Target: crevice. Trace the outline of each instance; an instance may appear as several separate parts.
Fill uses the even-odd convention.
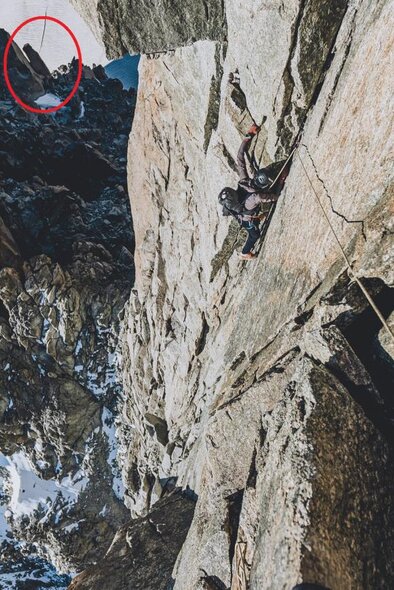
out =
[[[283,373],[287,367],[300,352],[300,347],[296,346],[291,349],[287,351],[276,360],[271,368],[270,368],[257,378],[255,382],[260,383],[266,380],[270,376],[275,373]]]
[[[166,420],[155,415],[151,413],[145,413],[145,418],[148,423],[146,426],[152,434],[156,436],[157,441],[163,446],[167,445],[169,441],[168,432],[168,426]]]
[[[300,352],[300,348],[297,346],[288,351],[278,358],[270,368],[257,378],[256,375],[256,369],[254,370],[255,374],[252,382],[244,389],[240,391],[232,398],[216,408],[215,412],[224,409],[240,400],[251,388],[267,380],[272,374],[280,374],[284,372],[287,366]],[[235,389],[242,386],[246,382],[248,375],[248,371],[245,370],[236,380],[232,385],[230,389]]]
[[[281,154],[282,150],[286,151],[290,147],[295,129],[287,125],[286,119],[293,113],[299,131],[303,128],[308,113],[317,101],[324,83],[326,73],[330,67],[335,55],[335,44],[344,18],[348,8],[347,0],[342,0],[327,4],[319,14],[321,19],[326,18],[329,25],[322,38],[314,36],[313,29],[319,30],[319,21],[311,28],[312,34],[304,38],[301,29],[305,20],[307,28],[312,25],[313,9],[306,0],[302,0],[293,30],[288,59],[273,102],[273,108],[276,113],[276,105],[282,81],[285,87],[282,112],[277,122],[277,135],[280,140],[280,145],[277,151],[277,157]],[[301,108],[296,106],[292,100],[295,83],[291,65],[298,46],[299,48],[299,65],[298,72],[305,96],[306,106]],[[323,63],[319,60],[323,57]]]
[[[206,340],[209,332],[209,326],[206,319],[205,314],[203,314],[202,317],[202,327],[200,335],[197,341],[196,346],[195,356],[197,356],[197,357],[202,353],[204,349],[206,344]]]
[[[221,83],[223,75],[223,69],[220,56],[220,45],[217,43],[215,51],[216,73],[212,77],[208,103],[208,107],[204,130],[204,151],[206,154],[213,132],[218,128],[221,97]]]
[[[243,361],[246,357],[246,354],[243,350],[234,360],[230,367],[230,370],[234,371]]]
[[[211,269],[210,283],[212,283],[218,273],[228,262],[241,240],[242,232],[238,222],[232,219],[229,226],[228,233],[223,242],[222,248],[217,253],[213,259],[211,265]]]
[[[339,32],[341,28],[341,25],[348,9],[347,5],[342,15],[336,31],[334,34],[326,59],[322,67],[321,73],[319,79],[317,83],[309,104],[307,108],[307,111],[316,104],[325,79],[325,76],[331,65],[335,56],[335,47]],[[345,58],[346,61],[347,54]]]
[[[202,0],[202,2],[204,10],[206,20],[209,21],[209,7],[207,1],[208,0]]]
[[[137,463],[133,462],[128,472],[128,487],[134,492],[138,491],[140,488],[142,483],[141,481],[141,477],[139,472]]]
[[[349,35],[344,52],[341,64],[336,74],[332,88],[327,99],[326,105],[319,127],[317,135],[319,136],[322,130],[334,96],[342,73],[348,57],[350,50],[353,38],[354,29],[353,27],[356,16],[358,12],[358,9],[355,10],[350,27],[350,31]],[[335,54],[334,52],[333,58]]]
[[[370,376],[373,383],[384,402],[386,409],[389,413],[390,419],[394,420],[394,360],[385,350],[381,344],[378,337],[380,331],[384,330],[380,321],[372,308],[368,305],[347,327],[341,330],[344,336],[364,366]],[[394,289],[384,285],[381,291],[375,297],[375,302],[386,320],[394,310]]]
[[[319,174],[317,167],[311,154],[306,144],[302,143],[301,145],[305,148],[314,170],[316,177],[322,186],[327,197],[330,203],[330,207],[333,213],[339,217],[344,221],[349,224],[361,224],[361,230],[364,240],[366,240],[366,237],[364,224],[364,220],[353,220],[349,219],[344,215],[337,210],[334,206],[333,199],[328,190],[323,180]]]
[[[7,320],[8,323],[9,321],[9,312],[1,300],[0,301],[0,318],[3,318]]]
[[[339,292],[334,294],[334,299],[331,303],[335,305],[352,305],[353,310],[344,312],[338,316],[334,323],[346,340],[354,354],[363,366],[365,376],[362,380],[361,368],[358,383],[354,382],[347,369],[346,360],[341,362],[340,356],[336,355],[325,365],[346,389],[363,410],[368,418],[385,437],[392,446],[394,445],[394,361],[389,354],[383,347],[379,339],[383,329],[382,324],[371,307],[363,299],[362,293],[357,291],[357,285],[351,285],[348,289],[347,297],[343,292],[346,285],[340,285]],[[394,310],[394,288],[390,288],[377,278],[371,278],[366,285],[369,291],[374,293],[374,300],[386,320]],[[380,287],[378,291],[377,281]]]
[[[285,84],[285,93],[283,101],[284,105],[281,115],[278,120],[277,127],[277,136],[282,138],[285,128],[285,119],[291,113],[292,103],[291,99],[295,85],[295,82],[291,70],[291,63],[293,59],[297,45],[298,39],[298,34],[304,13],[305,5],[308,0],[301,0],[297,17],[293,29],[289,52],[289,56],[285,66],[277,92],[273,102],[273,107],[275,111],[277,98],[282,82]],[[290,145],[291,137],[290,129],[286,136],[286,142],[281,141],[282,145]]]
[[[222,145],[222,152],[224,157],[225,157],[228,164],[231,169],[235,172],[237,172],[237,167],[235,159],[233,158],[231,154],[228,150],[224,143]]]
[[[248,111],[247,101],[245,93],[244,93],[239,84],[234,83],[232,84],[233,88],[230,97],[232,101],[237,107],[241,112]]]
[[[246,486],[247,489],[251,488],[255,489],[256,488],[257,478],[257,473],[256,462],[257,452],[256,447],[253,452],[252,458],[249,470]]]
[[[314,309],[312,307],[312,309],[304,311],[304,312],[297,316],[294,320],[294,322],[296,325],[292,330],[293,332],[299,329],[307,323],[313,314]]]
[[[225,526],[229,536],[229,557],[230,565],[233,561],[234,557],[239,525],[244,493],[244,488],[226,497],[228,513],[227,516],[227,520]]]
[[[164,66],[167,70],[172,76],[177,84],[180,85],[180,83],[167,64],[164,61],[162,62]]]

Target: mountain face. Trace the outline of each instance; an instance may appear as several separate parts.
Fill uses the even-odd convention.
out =
[[[135,283],[118,298],[100,288],[100,296],[125,305],[118,324],[100,298],[99,313],[114,328],[122,377],[117,423],[125,503],[134,520],[122,524],[109,549],[101,539],[92,564],[71,582],[73,590],[103,587],[108,589],[150,587],[177,590],[290,590],[302,582],[337,590],[394,587],[393,364],[393,213],[390,54],[392,50],[393,0],[317,2],[313,0],[252,2],[155,2],[72,0],[114,58],[128,51],[141,53],[138,96],[129,143],[127,170],[135,239]],[[235,157],[243,137],[253,121],[264,125],[253,145],[256,158],[263,166],[285,158],[301,128],[302,138],[257,259],[245,264],[235,254],[244,238],[236,223],[220,216],[216,196],[224,186],[236,186]],[[70,406],[60,411],[79,427],[62,454],[62,462],[77,473],[69,454],[101,423],[96,401],[78,389]],[[58,371],[75,374],[76,336],[83,329],[74,316],[76,294],[60,304],[64,324],[54,326],[62,356]],[[50,316],[35,290],[30,296],[29,273],[18,283],[8,266],[3,289],[6,326],[14,316],[16,292]],[[84,271],[77,290],[86,318],[96,318],[87,285],[86,250],[77,251],[75,265]],[[33,323],[19,320],[15,334],[25,351]],[[55,271],[44,258],[31,272],[43,281],[39,269],[56,286]],[[360,280],[386,324],[385,329],[354,277]],[[63,448],[58,426],[50,437],[51,449]],[[178,495],[174,505],[168,487],[182,487],[189,496]],[[4,240],[15,249],[9,224],[4,222]],[[89,361],[86,355],[77,364],[85,376]],[[78,403],[83,409],[84,420],[72,419]],[[53,384],[53,405],[63,398]],[[102,486],[102,478],[94,474],[91,485]],[[141,563],[140,546],[146,547],[146,563]],[[27,444],[20,433],[14,444]],[[49,425],[39,439],[45,442]],[[197,504],[188,506],[190,494]]]
[[[49,563],[65,574],[79,571],[103,557],[119,527],[130,518],[123,502],[123,486],[116,456],[115,422],[122,386],[116,372],[119,319],[134,280],[133,253],[134,243],[126,180],[127,140],[132,121],[135,98],[132,91],[126,92],[119,81],[108,79],[103,69],[100,82],[89,68],[85,68],[78,96],[56,116],[32,115],[20,109],[2,87],[0,130],[0,404],[0,549],[1,553],[0,580],[16,588],[65,588],[70,582],[69,575],[59,575]],[[75,75],[75,64],[69,64],[54,76],[41,77],[43,87],[60,97],[67,96]],[[32,103],[35,96],[34,90],[27,98]],[[15,46],[15,56],[23,53]],[[13,81],[19,76],[17,66]]]

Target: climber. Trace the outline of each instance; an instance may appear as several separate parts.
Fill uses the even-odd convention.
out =
[[[271,189],[273,181],[270,177],[267,169],[258,169],[254,166],[254,176],[250,177],[248,173],[245,158],[252,138],[260,131],[260,127],[254,124],[247,133],[239,149],[237,159],[237,172],[240,179],[236,190],[228,187],[224,188],[219,194],[218,199],[222,207],[223,215],[227,216],[232,215],[248,233],[248,237],[240,255],[242,260],[251,260],[257,255],[252,252],[253,247],[260,236],[259,223],[267,219],[267,213],[261,212],[261,205],[276,203],[285,178],[285,172],[283,172],[275,185],[275,191]]]

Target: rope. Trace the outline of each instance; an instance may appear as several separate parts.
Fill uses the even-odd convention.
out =
[[[234,577],[231,586],[231,590],[246,590],[247,588],[246,556],[246,542],[237,542],[236,546],[235,557],[235,568]]]
[[[40,47],[38,53],[41,54],[41,51],[42,49],[45,36],[47,23],[47,19],[45,19],[44,24],[43,30]],[[48,12],[48,5],[45,12],[45,16],[47,16]]]
[[[297,149],[299,145],[295,145],[291,151],[289,155],[283,165],[275,178],[271,184],[270,188],[272,188],[275,184],[279,178],[286,166]]]
[[[368,291],[360,280],[353,271],[351,263],[340,241],[328,215],[325,210],[315,189],[299,152],[298,150],[298,156],[303,169],[319,205],[323,213],[339,247],[350,274],[361,290],[385,329],[394,342],[394,334],[374,301]]]
[[[276,206],[276,202],[273,202],[264,221],[261,232],[261,243],[264,239],[274,211]],[[270,189],[272,189],[290,160],[297,149],[299,145],[295,145],[291,151],[277,175],[270,185]]]

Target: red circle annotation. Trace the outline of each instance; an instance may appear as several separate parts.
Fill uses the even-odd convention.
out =
[[[37,114],[50,114],[56,112],[68,104],[75,95],[81,82],[83,65],[82,60],[82,52],[78,40],[72,31],[67,25],[57,18],[45,15],[46,16],[38,16],[29,18],[20,24],[11,35],[8,41],[4,52],[3,67],[5,82],[10,93],[18,104],[28,111]],[[8,73],[8,62],[9,52],[16,36],[22,28],[31,23],[40,20],[47,20],[57,24],[67,31],[74,43],[77,51],[78,59],[78,69],[76,81],[68,97],[58,105],[47,109],[34,108],[23,101],[16,93],[10,81]]]

